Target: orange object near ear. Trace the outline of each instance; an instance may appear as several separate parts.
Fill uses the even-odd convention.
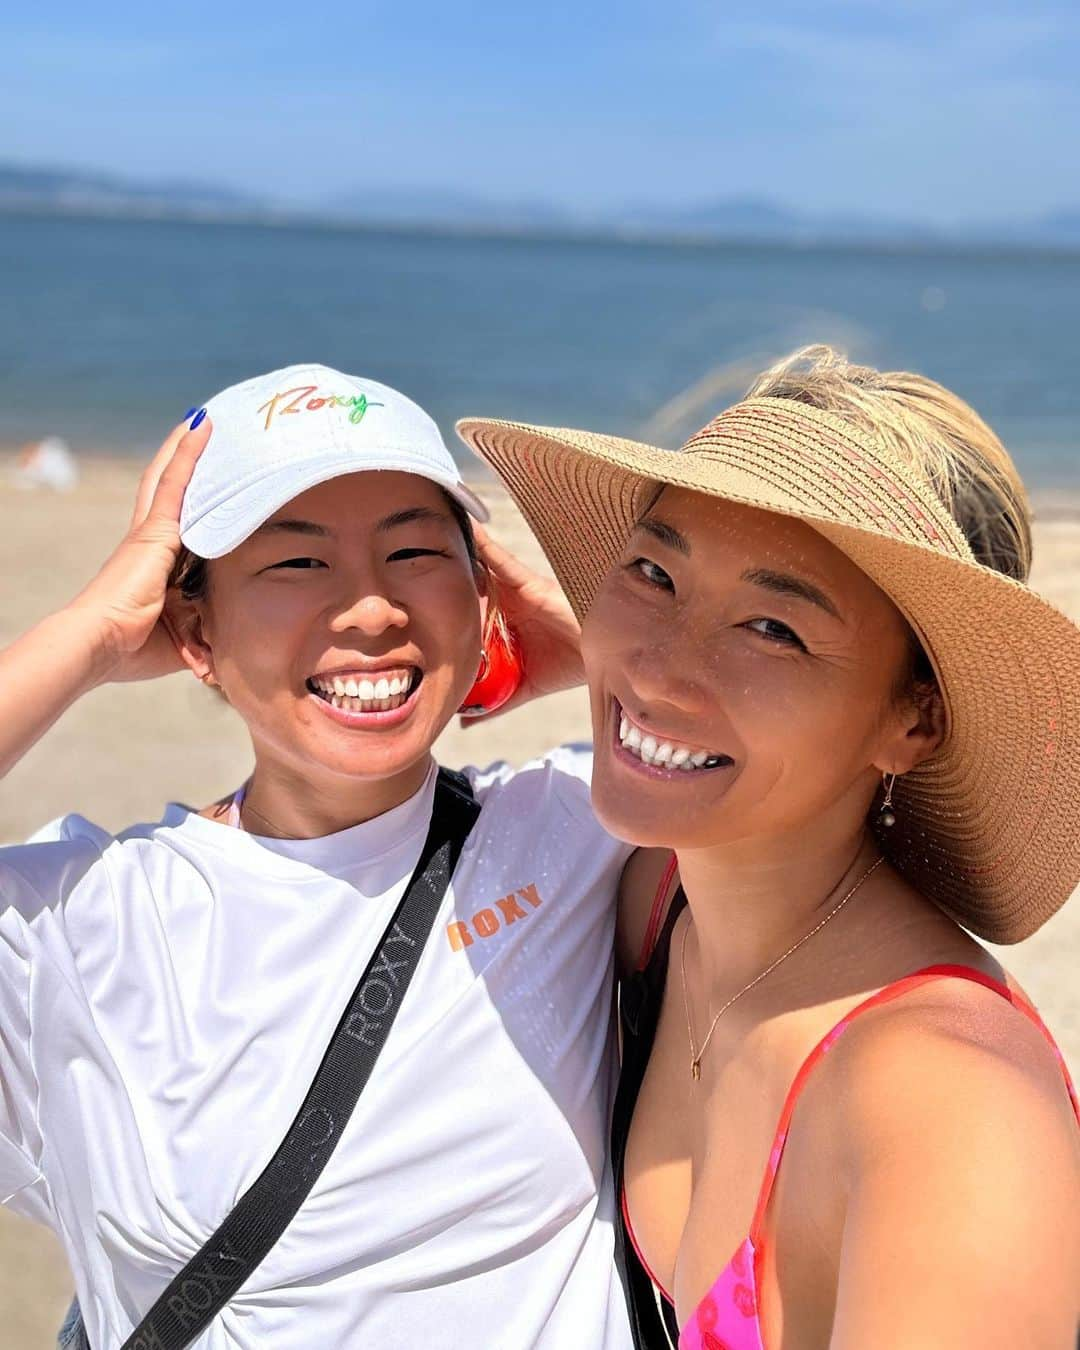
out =
[[[459,709],[459,713],[475,715],[494,712],[508,701],[520,686],[524,673],[520,650],[511,632],[501,624],[495,624],[485,638],[480,668],[476,679]]]

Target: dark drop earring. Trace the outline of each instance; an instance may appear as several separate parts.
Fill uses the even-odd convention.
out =
[[[878,825],[884,828],[890,828],[894,826],[897,818],[893,809],[892,796],[897,774],[883,774],[882,779],[885,789],[885,796],[882,802],[877,818]]]

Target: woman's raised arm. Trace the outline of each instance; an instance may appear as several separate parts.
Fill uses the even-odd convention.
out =
[[[521,684],[513,696],[494,713],[463,717],[463,724],[468,725],[497,716],[538,698],[584,684],[584,671],[580,650],[580,626],[567,599],[556,581],[537,572],[492,538],[483,527],[476,526],[475,533],[479,556],[493,585],[493,593],[521,653],[524,676]]]
[[[183,496],[195,464],[208,439],[211,425],[205,418],[192,430],[183,422],[167,438],[141,478],[129,531],[91,582],[69,604],[40,622],[0,654],[0,776],[5,775],[46,731],[82,695],[106,681],[154,678],[180,669],[182,663],[161,617],[168,581],[180,549],[179,518]]]

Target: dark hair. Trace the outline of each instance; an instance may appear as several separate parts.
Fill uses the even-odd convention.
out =
[[[182,546],[170,577],[169,585],[178,589],[186,601],[205,600],[209,594],[209,576],[208,561]],[[476,568],[479,561],[472,519],[462,504],[446,489],[440,485],[439,489],[449,511],[462,533],[470,563]]]
[[[908,644],[905,659],[898,674],[894,689],[894,699],[904,700],[917,695],[922,691],[937,687],[937,678],[926,650],[913,630],[907,625]]]
[[[185,600],[191,601],[202,600],[207,597],[209,588],[208,561],[182,545],[168,581],[169,587],[178,589]]]
[[[446,489],[440,486],[440,490],[450,511],[462,534],[464,539],[469,560],[474,565],[479,561],[472,519],[465,507]]]

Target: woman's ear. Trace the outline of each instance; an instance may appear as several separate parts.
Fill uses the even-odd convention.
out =
[[[218,683],[214,673],[213,651],[205,637],[202,601],[187,600],[177,588],[171,586],[167,592],[162,615],[162,621],[183,661],[201,682],[212,686]]]
[[[909,772],[933,756],[943,742],[948,727],[943,698],[936,682],[919,681],[898,709],[895,735],[884,749],[879,761],[875,766],[880,772],[899,775]]]

